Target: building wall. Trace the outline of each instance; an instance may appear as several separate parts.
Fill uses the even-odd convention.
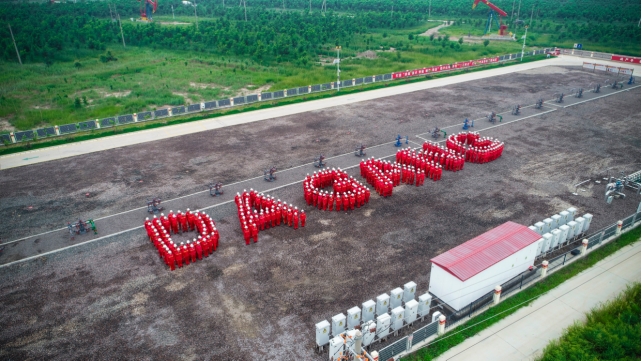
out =
[[[473,301],[494,289],[495,286],[500,285],[526,270],[534,263],[539,242],[535,242],[483,271],[463,282],[437,265],[432,263],[429,287],[429,292],[440,299],[454,309],[459,310],[467,306]]]

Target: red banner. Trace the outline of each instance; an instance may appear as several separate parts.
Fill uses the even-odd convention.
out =
[[[392,73],[392,79],[398,79],[439,72],[453,69],[457,69],[469,67],[484,64],[499,62],[499,57],[495,57],[493,58],[486,58],[461,62],[450,64],[439,65],[426,68],[396,72]]]
[[[623,62],[640,64],[641,62],[641,58],[635,57],[626,56],[618,55],[612,55],[611,60],[616,61]]]

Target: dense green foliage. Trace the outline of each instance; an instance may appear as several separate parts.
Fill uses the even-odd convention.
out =
[[[538,361],[575,360],[640,360],[641,354],[641,287],[638,283],[631,286],[616,298],[587,314],[587,319],[585,323],[577,323],[566,330],[559,340],[553,341],[544,350]]]

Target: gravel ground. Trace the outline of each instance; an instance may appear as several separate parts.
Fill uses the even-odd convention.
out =
[[[640,199],[632,195],[607,207],[603,201],[603,185],[592,185],[578,196],[570,195],[576,182],[601,176],[609,166],[629,173],[640,169],[640,90],[634,90],[485,131],[507,144],[504,156],[488,165],[467,164],[461,173],[445,173],[442,181],[419,187],[399,186],[390,199],[373,196],[366,208],[351,212],[321,212],[306,208],[309,225],[296,231],[281,226],[261,233],[259,243],[245,247],[232,204],[216,208],[213,215],[222,234],[221,247],[211,258],[169,273],[142,232],[132,232],[0,270],[0,295],[4,305],[0,315],[0,359],[112,359],[303,360],[327,359],[313,354],[314,324],[412,280],[418,284],[418,295],[427,290],[430,266],[429,259],[508,220],[528,225],[571,206],[595,215],[591,228],[597,229],[634,212]],[[11,239],[56,227],[81,213],[95,217],[139,206],[146,196],[173,197],[199,190],[214,176],[225,184],[261,174],[259,170],[275,163],[281,169],[308,161],[322,151],[328,156],[350,152],[358,143],[379,144],[393,139],[396,134],[419,134],[429,129],[484,115],[490,110],[509,109],[514,103],[531,104],[539,97],[551,98],[553,93],[604,78],[574,69],[552,68],[541,73],[516,74],[266,121],[261,123],[184,136],[155,144],[146,144],[64,160],[0,171],[0,215],[6,224],[0,236]],[[272,195],[303,207],[304,203],[300,184],[275,191]]]

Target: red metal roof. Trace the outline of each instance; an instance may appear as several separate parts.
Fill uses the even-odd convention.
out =
[[[460,245],[432,259],[431,262],[439,266],[462,281],[465,281],[493,265],[535,242],[541,238],[541,236],[527,227],[513,222],[507,222]]]

